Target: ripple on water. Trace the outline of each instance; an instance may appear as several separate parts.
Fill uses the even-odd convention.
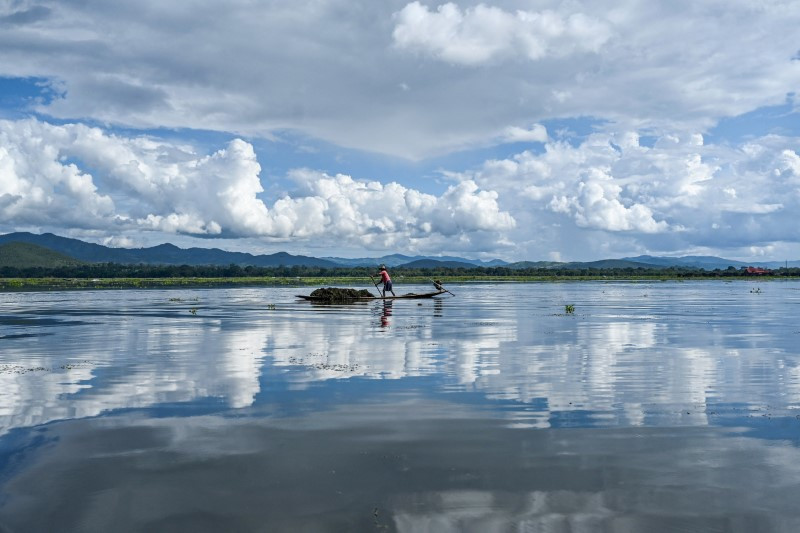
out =
[[[747,283],[687,283],[638,283],[487,284],[454,286],[455,298],[320,306],[295,300],[296,289],[144,290],[0,295],[0,479],[0,528],[32,524],[42,531],[64,519],[70,527],[95,523],[97,531],[128,523],[133,531],[172,525],[202,527],[207,517],[222,530],[253,527],[316,529],[321,525],[342,524],[342,528],[480,528],[484,530],[578,524],[601,529],[624,523],[638,530],[763,528],[788,531],[800,524],[796,503],[800,440],[799,282],[771,283],[755,295]]]

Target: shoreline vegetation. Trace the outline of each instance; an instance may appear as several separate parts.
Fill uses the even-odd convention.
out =
[[[107,263],[46,268],[0,268],[0,291],[85,289],[243,287],[251,286],[278,287],[331,286],[372,286],[369,276],[371,268],[266,267],[161,265],[126,265]],[[409,269],[400,267],[392,270],[393,281],[397,284],[425,284],[436,278],[445,283],[516,282],[619,281],[659,281],[682,280],[768,280],[800,278],[800,268],[784,268],[758,275],[749,274],[745,269],[708,270],[681,268],[538,269],[513,269],[498,267]]]

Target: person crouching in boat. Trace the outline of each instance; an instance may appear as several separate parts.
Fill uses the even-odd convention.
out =
[[[393,291],[392,282],[387,270],[385,266],[381,266],[378,274],[381,278],[384,284],[383,291],[383,297],[386,297],[386,293],[387,291],[391,292],[392,296],[396,296]]]

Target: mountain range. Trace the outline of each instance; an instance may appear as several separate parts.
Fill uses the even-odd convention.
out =
[[[284,252],[267,255],[256,255],[240,252],[233,252],[212,248],[196,248],[182,249],[172,244],[167,243],[147,248],[113,248],[47,233],[43,234],[35,234],[23,232],[0,235],[0,245],[13,242],[20,242],[32,244],[63,254],[80,261],[93,263],[104,262],[128,264],[203,265],[213,265],[226,266],[232,264],[243,266],[292,266],[296,265],[326,267],[330,268],[340,266],[332,261],[299,255],[295,256]]]
[[[35,267],[49,268],[81,264],[82,263],[64,254],[32,244],[24,242],[10,242],[0,246],[0,266],[5,266],[18,268]]]
[[[431,260],[441,262],[451,262],[460,263],[460,266],[506,266],[508,263],[499,259],[495,259],[488,261],[484,261],[452,256],[408,256],[400,254],[393,254],[380,257],[368,258],[352,258],[324,257],[323,259],[329,260],[342,266],[365,266],[384,265],[388,267],[393,267],[403,265],[407,265],[414,262]]]
[[[744,262],[712,256],[693,256],[671,257],[656,257],[648,255],[639,255],[641,256],[623,258],[624,260],[650,264],[662,267],[676,266],[709,270],[720,269],[725,269],[731,266],[738,268],[750,266],[755,266],[772,269],[777,269],[783,267],[800,267],[800,261],[787,261],[783,262],[775,261],[764,261]]]
[[[768,268],[779,268],[786,265],[796,267],[800,266],[800,261],[747,263],[710,256],[658,257],[646,255],[586,262],[575,262],[527,261],[508,263],[498,259],[483,261],[452,256],[410,256],[395,254],[371,258],[312,257],[281,252],[267,255],[257,255],[241,252],[232,252],[214,248],[193,248],[183,249],[169,243],[146,248],[114,248],[55,235],[50,233],[36,234],[25,232],[15,232],[0,236],[0,266],[43,266],[73,262],[134,264],[197,265],[228,265],[272,267],[277,266],[310,266],[326,268],[367,266],[371,267],[383,264],[388,267],[429,268],[443,267],[456,268],[490,267],[497,266],[515,269],[534,268],[554,269],[619,268],[667,268],[672,267],[695,268],[710,270],[732,267],[757,266]],[[11,243],[24,243],[42,248],[38,255],[32,247],[11,246]]]

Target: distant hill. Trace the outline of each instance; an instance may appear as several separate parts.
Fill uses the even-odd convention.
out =
[[[133,249],[111,248],[74,239],[62,237],[47,233],[40,235],[24,232],[0,235],[0,244],[11,242],[25,242],[49,249],[85,262],[95,263],[100,262],[110,262],[122,264],[132,264],[199,265],[214,265],[223,266],[234,264],[241,266],[293,266],[298,265],[324,267],[337,267],[335,263],[322,259],[311,257],[291,255],[285,252],[268,255],[254,255],[247,253],[231,252],[218,249],[195,248],[183,249],[168,243],[152,247]]]
[[[459,261],[442,261],[431,259],[419,259],[421,260],[412,261],[398,266],[398,268],[420,269],[429,268],[475,268],[477,265],[470,263]]]
[[[37,267],[50,268],[62,266],[80,264],[81,262],[69,256],[33,244],[22,242],[8,242],[0,245],[0,267],[12,267],[16,268]]]
[[[407,256],[400,254],[394,254],[386,256],[373,258],[352,258],[330,257],[324,257],[322,258],[342,266],[353,267],[357,267],[361,266],[372,267],[380,265],[384,265],[388,267],[393,267],[410,262],[418,258]]]
[[[391,268],[403,267],[414,268],[463,268],[500,266],[512,269],[578,269],[667,268],[672,267],[704,269],[708,270],[757,266],[774,269],[785,266],[783,262],[754,262],[748,263],[711,256],[660,257],[645,255],[632,257],[585,262],[524,261],[509,263],[496,259],[489,261],[475,260],[452,256],[410,256],[395,254],[374,258],[318,258],[281,252],[267,255],[255,255],[248,253],[227,251],[215,248],[195,248],[183,249],[169,243],[151,247],[134,249],[113,248],[46,233],[41,235],[23,232],[0,235],[0,246],[12,243],[26,243],[58,254],[44,257],[41,252],[29,253],[18,247],[9,252],[6,261],[17,261],[22,267],[46,264],[50,261],[65,261],[95,263],[182,265],[198,266],[202,265],[225,266],[229,265],[269,267],[284,266],[304,266],[325,268],[348,267],[375,267],[383,263]],[[800,261],[788,261],[788,267],[800,267]]]
[[[567,263],[556,262],[548,261],[519,261],[505,265],[511,269],[532,269],[555,268],[567,264]]]
[[[602,269],[643,268],[647,269],[662,268],[661,266],[635,261],[620,259],[608,259],[589,262],[557,262],[543,261],[535,262],[525,261],[508,264],[508,267],[514,269],[549,269],[553,270],[557,269],[566,270],[597,269]]]
[[[543,261],[535,262],[525,261],[508,264],[508,268],[517,269],[535,268],[544,269],[611,269],[632,268],[661,269],[673,267],[682,268],[712,270],[717,269],[724,270],[731,266],[737,269],[748,266],[759,266],[776,269],[785,266],[785,263],[777,262],[743,262],[710,256],[658,257],[646,255],[628,257],[620,259],[609,259],[587,262],[571,262],[567,263]],[[800,261],[789,261],[788,266],[800,266]]]
[[[710,270],[718,269],[724,270],[731,266],[737,269],[742,267],[753,266],[776,269],[786,266],[793,267],[800,266],[800,261],[788,261],[788,266],[786,262],[774,261],[762,261],[756,260],[749,262],[736,261],[713,256],[693,256],[671,257],[656,257],[648,255],[624,258],[624,260],[635,261],[666,267],[674,266],[678,267],[699,268]]]
[[[570,266],[577,268],[592,268],[597,269],[618,268],[644,268],[648,269],[657,268],[661,268],[657,265],[651,264],[643,262],[623,259],[606,259],[597,261],[578,263],[570,263]]]
[[[499,259],[495,259],[488,261],[484,261],[453,256],[408,256],[400,254],[387,255],[387,256],[368,258],[352,258],[326,257],[322,258],[344,266],[365,266],[369,267],[373,266],[384,265],[390,267],[404,266],[410,263],[422,260],[431,260],[441,262],[451,261],[468,264],[474,266],[504,266],[509,264]]]
[[[737,261],[711,256],[695,256],[673,257],[656,257],[648,255],[642,255],[634,257],[627,257],[622,260],[634,261],[665,267],[682,267],[699,268],[711,270],[717,269],[725,269],[732,266],[738,269],[743,266],[748,266],[748,264]]]
[[[24,232],[0,235],[0,244],[11,242],[25,242],[46,248],[86,262],[103,262],[132,263],[134,258],[128,254],[126,249],[109,248],[100,245],[84,242],[79,240],[62,237],[47,233],[41,235]]]

